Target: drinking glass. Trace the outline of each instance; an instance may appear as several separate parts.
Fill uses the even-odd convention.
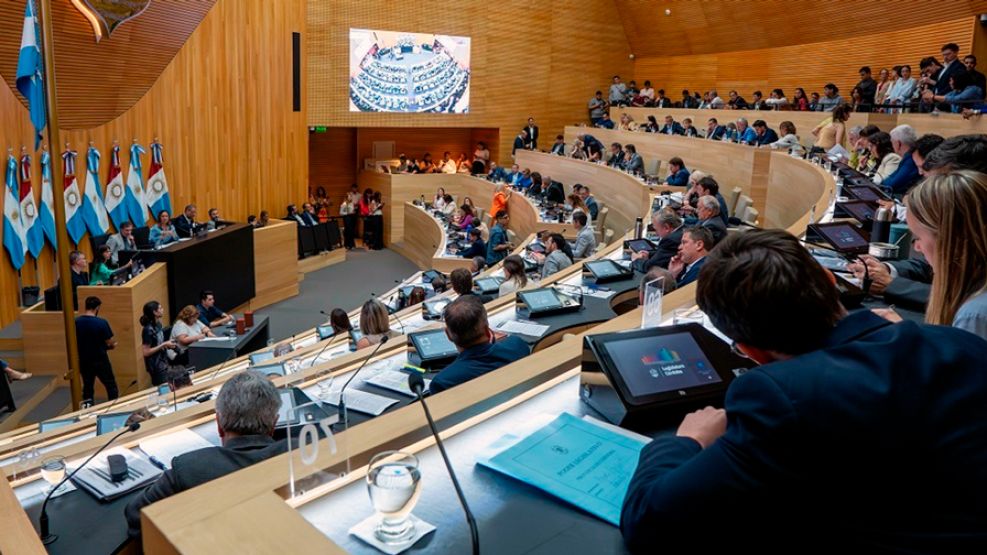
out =
[[[682,324],[695,323],[702,325],[703,321],[703,314],[700,310],[692,308],[681,308],[673,310],[673,325],[678,325]]]
[[[413,522],[408,518],[419,498],[421,489],[419,465],[419,461],[414,455],[397,451],[387,451],[374,456],[370,463],[367,478],[369,496],[380,521],[375,528],[374,535],[381,542],[388,545],[404,545],[416,536],[416,530]]]
[[[45,491],[46,494],[51,493],[55,487],[65,476],[66,467],[64,457],[59,456],[56,456],[45,459],[42,463],[41,467],[41,477],[49,484]]]

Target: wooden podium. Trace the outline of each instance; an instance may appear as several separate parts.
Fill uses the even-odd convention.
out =
[[[141,346],[141,328],[139,321],[143,306],[147,301],[155,300],[168,307],[167,266],[157,262],[135,278],[120,286],[80,286],[77,291],[80,308],[76,313],[81,313],[86,297],[97,296],[102,300],[99,316],[108,322],[118,343],[115,349],[108,352],[121,396],[132,381],[137,380],[139,389],[151,387],[150,377],[145,370]],[[32,373],[49,375],[64,376],[68,371],[64,331],[61,311],[44,311],[44,303],[40,302],[22,312],[21,319],[23,330],[25,365]]]

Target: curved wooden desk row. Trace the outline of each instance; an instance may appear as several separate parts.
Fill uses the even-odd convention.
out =
[[[654,115],[659,125],[663,125],[665,115],[672,115],[676,122],[680,122],[685,118],[690,118],[697,129],[704,132],[709,117],[715,117],[722,126],[743,116],[751,123],[758,119],[762,119],[777,131],[781,121],[790,121],[797,127],[797,133],[804,144],[814,144],[814,138],[810,131],[829,115],[822,112],[733,110],[698,110],[667,108],[611,108],[611,117],[617,124],[621,114],[628,113],[640,126],[648,123],[647,116]],[[852,113],[847,123],[848,127],[876,125],[884,131],[888,132],[897,125],[906,124],[911,125],[919,136],[928,133],[935,133],[945,137],[975,133],[987,133],[987,122],[982,118],[963,119],[960,114],[942,113],[936,116],[929,114],[914,113],[892,114],[868,113]]]
[[[284,489],[288,481],[288,457],[294,457],[296,473],[302,464],[296,453],[270,460],[149,507],[144,514],[145,550],[149,553],[206,553],[223,550],[273,545],[271,530],[277,530],[277,548],[300,552],[340,552],[337,546],[305,520],[294,508],[333,493],[348,483],[365,477],[365,468],[357,469],[347,478],[319,486],[299,497],[285,502]],[[576,336],[534,353],[525,359],[433,397],[429,404],[445,436],[451,436],[512,407],[554,384],[553,380],[577,367],[582,353],[581,338],[584,334],[635,328],[640,324],[640,309],[636,309]],[[328,448],[322,448],[312,469],[338,469],[345,461],[345,452],[359,465],[378,451],[392,448],[419,451],[433,445],[420,407],[406,406],[335,436],[338,451],[331,455]],[[776,197],[780,204],[772,209],[777,219],[793,233],[801,233],[808,222],[813,206],[825,204],[832,193],[833,179],[820,168],[775,152],[771,167],[785,170],[787,178],[801,179],[799,198]],[[666,311],[694,304],[695,285],[670,293],[663,304]],[[251,522],[263,522],[263,526],[252,527],[243,520],[250,515]],[[315,470],[306,469],[302,474],[312,474]],[[510,296],[495,302],[509,302]]]

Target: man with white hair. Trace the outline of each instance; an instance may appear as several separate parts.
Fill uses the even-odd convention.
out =
[[[754,129],[750,127],[747,119],[742,117],[736,120],[738,143],[752,145],[757,142],[757,135]]]
[[[223,385],[216,398],[215,415],[222,446],[204,448],[180,455],[171,460],[171,467],[127,506],[125,512],[131,538],[140,538],[141,509],[163,499],[285,452],[285,443],[272,438],[281,405],[280,395],[271,381],[260,372],[248,370],[235,375]]]
[[[713,242],[707,246],[711,248],[720,242],[727,234],[726,225],[720,215],[720,205],[716,197],[709,195],[705,195],[698,198],[697,210],[697,214],[699,218],[698,226],[707,229],[711,232],[713,238]]]
[[[912,153],[915,148],[917,137],[915,130],[910,125],[899,125],[891,130],[890,134],[893,149],[902,159],[897,169],[883,180],[882,186],[890,190],[896,195],[903,195],[920,180],[919,171],[913,159]]]

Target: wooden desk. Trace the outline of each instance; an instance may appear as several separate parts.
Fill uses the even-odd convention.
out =
[[[299,294],[299,271],[298,267],[296,222],[281,220],[271,220],[267,226],[254,229],[254,267],[255,295],[246,306],[251,310],[256,310]]]
[[[145,372],[141,344],[141,328],[138,321],[144,304],[151,300],[156,300],[167,306],[168,298],[167,278],[168,272],[165,264],[155,263],[135,278],[120,286],[80,286],[77,291],[80,307],[88,296],[98,296],[102,301],[99,315],[110,324],[118,344],[116,348],[108,352],[118,386],[122,393],[133,380],[137,380],[140,388],[150,387],[150,376]],[[61,311],[53,312],[45,311],[43,302],[24,311],[21,316],[23,331],[26,368],[34,373],[61,376],[67,374],[68,368]]]

